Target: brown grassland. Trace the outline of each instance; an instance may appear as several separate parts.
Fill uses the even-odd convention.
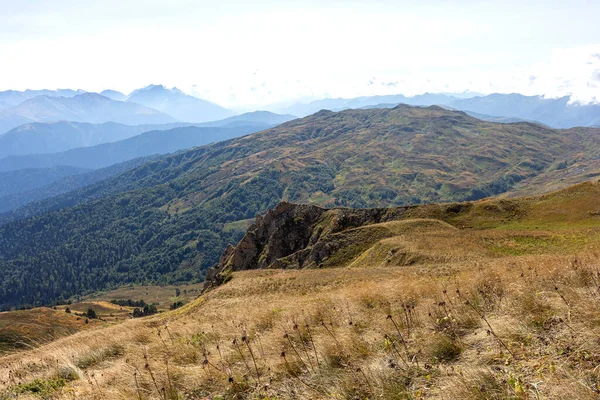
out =
[[[58,306],[51,308],[46,307],[0,313],[0,355],[37,347],[44,344],[86,329],[118,323],[131,318],[134,308],[112,304],[110,300],[143,300],[149,304],[155,304],[160,312],[169,310],[171,305],[176,302],[188,303],[196,298],[202,290],[202,284],[192,284],[177,286],[128,286],[113,290],[101,292],[83,298],[71,304]],[[97,319],[86,318],[85,313],[91,308],[97,315]],[[68,307],[71,313],[65,312]],[[175,295],[178,288],[179,296]]]
[[[89,324],[85,324],[85,319],[73,314],[66,314],[63,309],[60,311],[49,308],[39,308],[34,310],[24,310],[0,313],[0,354],[6,353],[10,351],[26,349],[36,347],[41,344],[53,341],[63,336],[67,336],[90,327]]]
[[[100,292],[84,297],[83,302],[98,302],[100,301],[109,302],[113,300],[125,300],[129,299],[136,300],[143,300],[149,304],[156,304],[159,310],[168,310],[171,304],[177,301],[181,301],[186,303],[198,297],[204,284],[199,284],[194,284],[174,286],[169,285],[163,286],[127,286],[112,290]],[[176,297],[176,289],[181,293]]]
[[[406,220],[359,228],[391,231],[382,239],[339,256],[344,267],[300,270],[254,270],[233,273],[232,279],[181,308],[150,317],[85,330],[33,349],[0,357],[0,398],[129,399],[532,399],[600,399],[600,183],[587,183],[537,198],[485,200],[469,204],[419,206],[410,210]]]

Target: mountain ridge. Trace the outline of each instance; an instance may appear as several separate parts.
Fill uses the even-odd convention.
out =
[[[24,91],[9,90],[0,92],[0,105],[2,104],[6,107],[14,106],[26,100],[39,96],[64,97],[72,97],[86,92],[81,90],[64,89],[50,90],[45,89],[39,90],[34,90],[28,89]]]
[[[0,172],[0,198],[27,190],[32,190],[54,182],[68,176],[82,174],[90,171],[89,170],[75,167],[61,166],[57,166],[47,169],[29,169],[5,172]]]
[[[517,93],[505,94],[495,93],[487,95],[476,95],[464,97],[455,97],[449,94],[426,93],[421,95],[410,96],[398,95],[374,96],[366,96],[354,98],[335,98],[316,100],[309,103],[300,103],[284,108],[275,108],[280,112],[289,113],[303,117],[322,109],[328,109],[334,111],[340,111],[346,109],[370,107],[380,104],[397,105],[401,103],[416,106],[425,106],[436,105],[498,118],[514,119],[534,121],[556,128],[569,128],[579,126],[597,126],[600,121],[600,104],[585,104],[571,103],[569,95],[554,99],[541,96],[525,96]]]
[[[13,221],[30,217],[59,208],[76,205],[84,201],[88,201],[99,196],[102,192],[98,190],[90,194],[85,192],[85,187],[101,182],[156,159],[161,156],[148,156],[134,159],[95,170],[84,170],[72,167],[51,167],[45,170],[62,169],[68,169],[63,178],[51,180],[46,179],[43,184],[39,184],[34,189],[26,188],[19,184],[18,191],[0,196],[0,225]],[[17,174],[28,170],[19,170],[11,172],[0,172],[0,174]],[[28,172],[26,177],[31,179]]]
[[[247,134],[265,127],[248,127],[244,126],[235,128],[197,127],[192,126],[165,130],[159,130],[144,132],[139,135],[115,142],[103,143],[95,146],[76,148],[57,153],[14,156],[8,156],[0,159],[0,171],[10,171],[28,168],[46,168],[60,165],[67,166],[94,169],[101,168],[135,158],[156,154],[163,154]]]
[[[253,126],[258,129],[267,128],[296,118],[290,115],[283,115],[267,112],[253,112],[238,115],[221,120],[200,123],[178,122],[163,124],[141,125],[128,125],[111,122],[97,124],[82,122],[60,121],[45,123],[37,122],[21,125],[5,133],[0,135],[0,158],[13,155],[23,155],[55,153],[81,147],[87,147],[127,139],[145,132],[156,130],[166,130],[190,126],[203,127],[231,127]]]

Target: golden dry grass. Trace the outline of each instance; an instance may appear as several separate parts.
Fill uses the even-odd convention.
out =
[[[201,398],[218,395],[224,398],[499,398],[598,398],[600,350],[600,325],[597,256],[591,252],[585,256],[530,255],[397,267],[364,264],[356,267],[320,270],[250,271],[235,273],[233,280],[180,310],[148,319],[130,320],[116,326],[81,332],[34,350],[0,359],[0,384],[8,391],[26,380],[55,378],[59,370],[68,366],[80,377],[54,393],[59,398],[97,399],[164,398],[163,387],[170,398]],[[82,370],[80,360],[103,354],[116,345],[123,346],[123,352]]]
[[[80,331],[92,327],[88,324],[85,324],[85,319],[72,314],[65,313],[64,310],[54,310],[50,308],[39,308],[32,310],[24,310],[0,313],[0,354],[34,347]]]
[[[124,299],[143,300],[150,304],[156,304],[159,311],[169,310],[171,305],[176,301],[187,303],[198,297],[201,290],[202,284],[193,284],[177,286],[145,286],[125,287],[88,296],[83,299],[71,304],[58,306],[51,308],[43,307],[31,309],[0,313],[0,355],[37,347],[41,345],[75,333],[85,329],[117,323],[132,318],[134,307],[120,306],[109,302],[114,299]],[[98,319],[88,319],[85,314],[90,309],[94,310]],[[180,295],[176,297],[176,289],[180,290]],[[65,312],[68,307],[71,313]]]

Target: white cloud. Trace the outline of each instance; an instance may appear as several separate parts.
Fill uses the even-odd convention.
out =
[[[582,103],[600,103],[600,59],[596,56],[600,50],[600,45],[594,45],[553,50],[546,61],[514,68],[480,70],[478,67],[470,68],[467,61],[465,68],[457,69],[452,67],[444,68],[406,68],[397,73],[392,70],[381,71],[374,77],[368,73],[359,71],[342,71],[338,74],[324,77],[318,75],[304,76],[302,81],[286,79],[285,75],[269,74],[265,77],[260,74],[247,77],[241,76],[231,82],[230,91],[235,93],[234,105],[265,104],[284,101],[299,97],[311,98],[332,97],[351,97],[365,95],[398,94],[414,95],[426,92],[462,92],[467,90],[486,94],[491,93],[520,93],[528,95],[543,95],[550,98],[571,96],[572,101]],[[212,90],[196,91],[196,94],[220,98],[218,87]],[[267,79],[270,83],[264,88],[255,83]],[[227,102],[226,98],[221,95],[222,102]]]
[[[516,92],[533,95],[540,94],[550,98],[556,98],[566,96],[571,96],[571,101],[581,103],[600,103],[600,82],[594,78],[600,69],[600,44],[569,48],[553,49],[546,61],[537,63],[523,67],[501,71],[497,71],[498,76],[494,80],[490,80],[490,89],[501,92]],[[483,90],[484,83],[481,88],[475,87],[471,89]]]

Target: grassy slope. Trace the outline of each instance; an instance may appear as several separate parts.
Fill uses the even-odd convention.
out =
[[[597,259],[600,251],[600,183],[587,183],[542,197],[511,200],[490,200],[456,205],[431,205],[412,208],[407,219],[341,232],[352,237],[358,231],[387,232],[346,260],[348,267],[299,270],[257,270],[234,273],[232,280],[183,308],[151,318],[128,321],[117,326],[83,332],[20,355],[0,358],[0,385],[9,392],[22,390],[24,381],[54,382],[57,372],[54,360],[80,377],[54,392],[59,398],[163,398],[163,386],[171,398],[200,398],[219,394],[226,398],[271,398],[502,399],[563,398],[597,399],[600,325]],[[538,238],[551,238],[549,246],[538,246]],[[80,360],[98,360],[90,365]],[[116,357],[115,346],[123,346]]]
[[[0,354],[20,350],[32,348],[45,343],[51,342],[61,337],[67,336],[95,325],[99,321],[92,321],[92,325],[85,323],[85,319],[73,314],[64,313],[64,307],[59,310],[54,310],[50,308],[40,308],[32,310],[24,310],[0,313]]]
[[[564,160],[570,165],[574,160],[588,160],[599,156],[598,145],[600,138],[597,130],[589,129],[558,131],[527,123],[504,125],[481,121],[460,113],[448,111],[437,107],[419,108],[401,106],[395,109],[351,110],[338,113],[323,112],[231,143],[227,150],[240,156],[221,165],[219,179],[234,173],[248,180],[264,169],[272,169],[286,173],[295,172],[304,178],[306,190],[301,193],[292,185],[284,191],[283,200],[358,206],[381,206],[419,202],[448,201],[477,196],[472,190],[477,187],[489,194],[501,193],[520,180],[553,170]],[[323,181],[320,194],[310,184],[310,179]],[[493,188],[494,183],[500,186],[503,180],[510,180],[506,187]],[[192,204],[203,197],[189,196]]]
[[[53,309],[45,307],[0,313],[0,355],[37,347],[41,345],[92,327],[121,322],[131,318],[134,307],[120,306],[111,303],[112,300],[143,300],[148,304],[155,304],[160,312],[168,311],[174,302],[188,303],[198,297],[202,289],[202,284],[177,286],[130,286],[104,292],[99,292],[81,299],[71,304],[58,306]],[[94,310],[99,319],[86,321],[85,313],[90,309]],[[176,289],[180,289],[180,295],[176,297]],[[70,314],[65,312],[67,307],[71,310]]]

